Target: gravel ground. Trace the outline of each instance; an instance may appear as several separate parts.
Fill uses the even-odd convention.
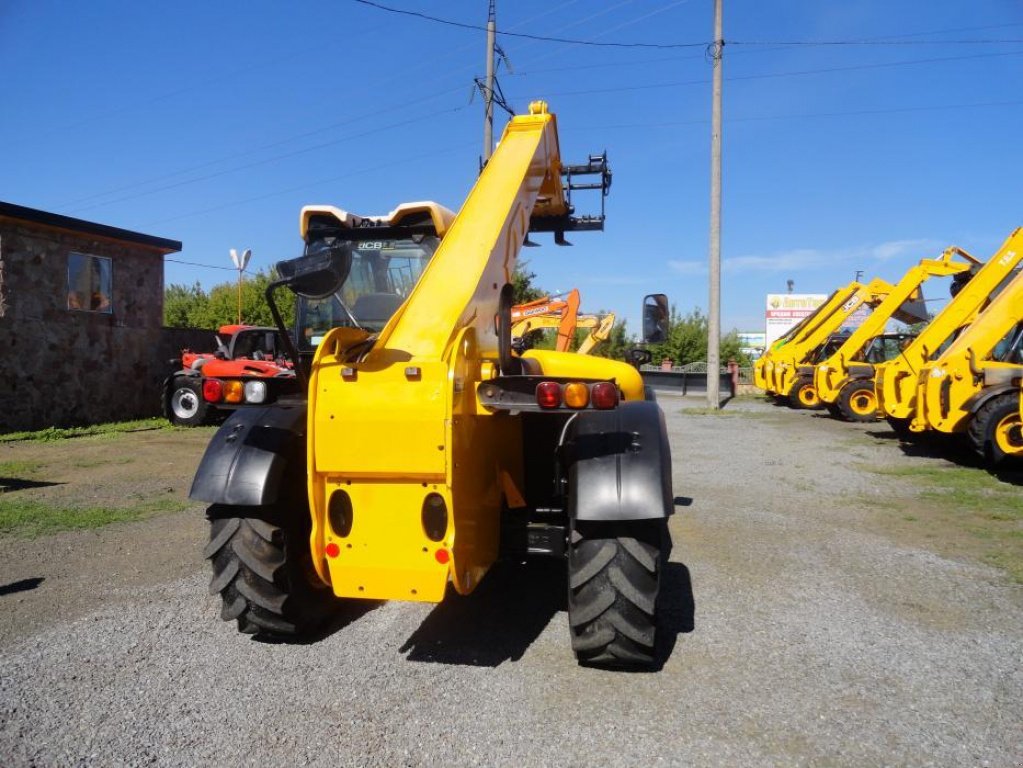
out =
[[[884,534],[871,525],[868,499],[885,494],[878,478],[847,459],[883,464],[910,460],[890,441],[873,438],[884,426],[849,425],[752,401],[735,401],[720,416],[700,414],[699,403],[664,397],[672,443],[678,511],[671,524],[675,547],[667,576],[666,661],[657,673],[625,674],[577,667],[570,656],[561,573],[543,565],[496,569],[474,596],[434,606],[415,604],[359,604],[309,645],[256,643],[219,620],[197,541],[175,561],[162,554],[150,578],[97,577],[88,590],[103,597],[80,611],[50,612],[25,631],[7,626],[0,635],[0,760],[5,766],[117,765],[544,766],[1022,766],[1023,760],[1023,588],[992,568],[939,555]],[[175,515],[112,529],[110,537],[136,536],[158,548],[161,526],[174,542],[197,528],[193,516]],[[24,576],[26,559],[0,563],[0,585]],[[0,593],[0,623],[11,622],[10,601],[35,599],[31,593]],[[94,533],[65,535],[60,547],[89,546]],[[46,582],[50,590],[75,576],[66,571]],[[36,562],[39,575],[52,573],[42,553]]]

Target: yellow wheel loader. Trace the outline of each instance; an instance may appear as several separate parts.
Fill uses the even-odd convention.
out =
[[[994,465],[1023,456],[1023,440],[1018,401],[1020,384],[1023,379],[1023,273],[1018,273],[939,357],[922,365],[917,381],[916,408],[909,428],[915,432],[928,430],[964,436],[972,448]]]
[[[645,394],[640,374],[629,364],[570,353],[532,350],[518,356],[511,347],[512,279],[520,247],[531,232],[552,232],[558,244],[568,231],[601,230],[611,177],[604,155],[578,166],[562,166],[555,117],[543,102],[533,102],[527,115],[512,117],[496,150],[456,217],[434,203],[408,204],[383,217],[362,217],[332,206],[306,206],[300,217],[306,255],[277,265],[281,279],[267,289],[271,310],[281,325],[273,294],[281,285],[310,298],[337,297],[342,317],[330,330],[309,323],[315,351],[307,374],[307,398],[236,412],[212,439],[193,483],[191,497],[208,502],[211,531],[206,553],[213,566],[212,592],[222,595],[222,618],[236,621],[241,632],[286,639],[310,632],[343,600],[397,600],[436,602],[472,592],[499,558],[555,557],[566,563],[570,641],[579,662],[611,666],[653,666],[662,576],[670,547],[667,520],[673,509],[670,454],[663,413]],[[600,190],[600,216],[574,216],[572,189]],[[598,181],[578,184],[587,174]]]
[[[882,343],[873,359],[867,357],[866,352],[873,339],[881,337],[889,320],[894,318],[908,324],[928,322],[930,318],[923,301],[922,286],[929,278],[967,273],[977,266],[977,260],[954,261],[953,257],[962,253],[951,248],[938,259],[923,259],[916,265],[910,268],[864,321],[832,355],[818,363],[814,369],[813,380],[817,395],[833,415],[850,421],[867,422],[876,420],[879,416],[874,381],[875,365],[887,359]]]
[[[836,335],[853,314],[863,306],[874,307],[885,299],[893,286],[882,280],[876,278],[866,284],[853,282],[833,295],[824,306],[832,306],[830,311],[818,314],[815,320],[807,324],[797,336],[775,351],[768,375],[768,391],[787,400],[793,408],[822,408],[815,386],[813,374],[815,363],[825,355],[829,355],[837,339]]]
[[[1000,291],[1023,260],[1023,227],[1013,232],[991,258],[975,271],[961,273],[953,278],[953,297],[934,318],[898,356],[877,367],[875,377],[875,389],[879,410],[900,438],[909,439],[913,434],[909,427],[915,411],[919,374],[922,366],[940,355],[963,330],[972,323],[989,300]],[[963,250],[951,248],[969,261],[977,261]]]

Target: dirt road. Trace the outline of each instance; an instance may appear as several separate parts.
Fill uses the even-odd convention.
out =
[[[851,425],[754,401],[736,401],[720,415],[705,414],[696,403],[664,398],[673,451],[677,513],[671,525],[676,545],[666,582],[671,608],[665,619],[665,664],[656,674],[623,674],[576,667],[569,649],[561,572],[543,565],[496,568],[475,595],[434,606],[396,603],[355,605],[312,644],[282,646],[254,642],[220,621],[200,553],[206,534],[199,507],[87,532],[70,532],[31,540],[0,538],[0,749],[5,765],[432,765],[569,765],[1018,766],[1023,760],[1023,586],[982,559],[1001,563],[954,513],[955,505],[929,494],[917,475],[892,473],[892,468],[960,472],[945,459],[931,454],[907,455],[881,425]],[[196,438],[190,459],[175,456],[174,494],[183,494],[202,445]],[[1016,492],[1015,478],[988,479],[999,491]],[[1011,534],[1021,524],[1010,516],[990,522]],[[138,467],[140,483],[167,470]]]

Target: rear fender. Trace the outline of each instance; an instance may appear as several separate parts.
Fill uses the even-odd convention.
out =
[[[1007,392],[1019,392],[1019,387],[1009,383],[985,387],[977,393],[966,400],[962,407],[962,411],[973,414],[977,412],[982,406],[993,398],[998,396]]]
[[[670,450],[663,413],[656,403],[648,401],[625,402],[614,410],[580,412],[568,423],[561,453],[568,484],[569,510],[575,520],[592,521],[624,521],[667,518],[673,511]]]
[[[190,499],[235,506],[260,506],[272,504],[277,501],[283,487],[290,477],[304,493],[306,454],[306,402],[267,406],[239,408],[226,420],[211,440],[196,473],[189,495]]]

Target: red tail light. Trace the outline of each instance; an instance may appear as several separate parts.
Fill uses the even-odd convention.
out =
[[[599,409],[612,409],[616,407],[618,403],[618,390],[616,385],[611,382],[601,382],[593,385],[591,391],[591,403],[594,408]]]
[[[217,379],[205,379],[203,383],[203,398],[208,402],[220,402],[223,396],[223,385],[221,381]]]
[[[548,408],[552,409],[557,408],[561,405],[562,399],[562,390],[561,385],[557,382],[546,381],[538,384],[536,388],[536,402],[543,408]]]

